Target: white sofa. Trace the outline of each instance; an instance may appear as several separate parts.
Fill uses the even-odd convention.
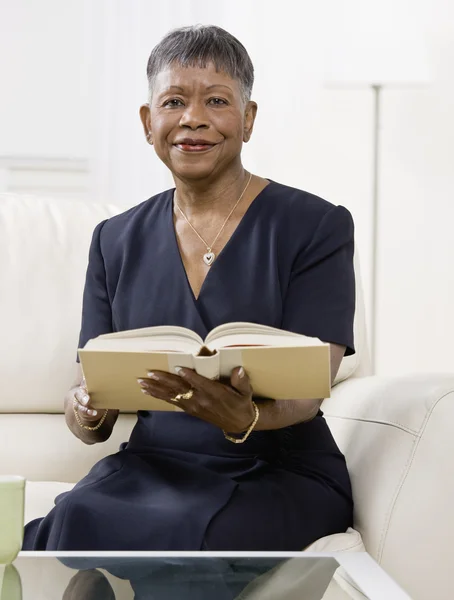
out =
[[[92,231],[98,222],[121,211],[115,206],[5,194],[0,196],[0,314],[2,343],[0,349],[0,474],[21,474],[27,478],[26,521],[45,515],[51,508],[57,494],[72,487],[103,456],[117,451],[121,442],[127,440],[136,419],[132,414],[121,415],[111,438],[105,444],[85,446],[66,429],[63,414],[63,398],[73,378],[80,321],[83,286]],[[450,599],[450,543],[454,533],[454,517],[450,514],[454,501],[454,374],[431,374],[397,378],[369,377],[361,289],[358,285],[358,307],[355,325],[357,356],[345,359],[331,398],[322,405],[331,428],[348,461],[355,497],[355,529],[360,532],[367,550],[415,600]],[[325,538],[315,543],[310,550],[357,550],[362,548],[361,537],[352,531],[344,535]]]

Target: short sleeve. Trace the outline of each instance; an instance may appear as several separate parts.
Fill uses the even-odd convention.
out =
[[[348,210],[340,205],[329,210],[323,217],[309,243],[299,253],[294,263],[288,288],[284,302],[283,329],[313,337],[317,337],[323,341],[346,346],[345,355],[355,354],[354,345],[353,327],[355,308],[355,278],[353,261],[354,249],[354,223]]]
[[[105,267],[100,245],[100,237],[102,229],[106,221],[104,221],[97,225],[93,233],[92,239],[89,252],[89,260],[87,270],[83,296],[82,319],[78,348],[83,348],[88,340],[105,333],[113,332],[111,306],[107,291]],[[77,363],[80,359],[77,355]]]

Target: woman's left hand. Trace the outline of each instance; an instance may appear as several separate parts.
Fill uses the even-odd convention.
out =
[[[253,392],[249,378],[242,367],[231,370],[230,385],[206,378],[187,368],[180,368],[178,375],[157,371],[148,373],[149,378],[138,380],[143,392],[152,396],[163,400],[174,406],[182,408],[185,412],[215,425],[227,432],[234,433],[241,433],[247,430],[253,421],[255,413],[252,401]],[[172,400],[176,395],[185,393],[192,389],[193,393],[191,399]]]

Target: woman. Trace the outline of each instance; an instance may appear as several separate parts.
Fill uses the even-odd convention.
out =
[[[330,343],[333,379],[344,355],[353,353],[354,280],[353,263],[353,224],[349,212],[315,196],[246,172],[241,161],[242,144],[250,140],[258,106],[250,100],[254,69],[245,48],[232,35],[217,27],[195,26],[172,31],[154,48],[148,61],[149,103],[139,108],[146,138],[173,175],[176,187],[96,226],[92,239],[84,294],[80,348],[91,338],[107,332],[168,324],[191,328],[204,338],[212,328],[229,321],[252,321],[316,337]],[[229,382],[209,381],[186,368],[177,375],[157,372],[138,382],[144,393],[161,398],[182,411],[162,412],[140,411],[130,439],[117,453],[100,461],[72,491],[59,496],[50,514],[27,525],[24,548],[41,550],[301,550],[319,538],[346,530],[352,523],[352,496],[345,460],[336,445],[320,410],[321,399],[281,401],[254,397],[246,372],[234,368]],[[93,410],[80,370],[77,385],[66,395],[66,420],[71,431],[87,445],[107,440],[111,434],[119,412]],[[274,122],[269,133],[283,140]]]

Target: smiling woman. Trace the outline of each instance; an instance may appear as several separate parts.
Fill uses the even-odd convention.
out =
[[[102,333],[159,325],[177,325],[192,329],[203,338],[216,326],[233,321],[255,322],[315,337],[330,343],[333,380],[344,353],[353,354],[353,323],[355,290],[353,264],[353,222],[347,210],[308,193],[247,172],[242,165],[241,146],[251,138],[258,105],[251,99],[254,71],[245,47],[229,33],[215,26],[195,26],[172,31],[153,49],[148,64],[149,102],[139,108],[146,139],[171,172],[176,186],[97,226],[93,234],[86,280],[79,347]],[[185,368],[176,375],[154,371],[138,382],[143,391],[182,409],[178,412],[140,412],[133,433],[117,454],[101,460],[71,492],[59,496],[50,514],[27,525],[24,549],[60,550],[300,550],[321,537],[346,530],[352,523],[352,496],[345,461],[335,443],[319,408],[323,399],[279,401],[256,397],[244,369],[234,368],[229,382],[210,381]],[[71,431],[88,445],[109,438],[118,415],[114,410],[100,414],[90,406],[90,398],[81,375],[66,397],[66,420]]]

